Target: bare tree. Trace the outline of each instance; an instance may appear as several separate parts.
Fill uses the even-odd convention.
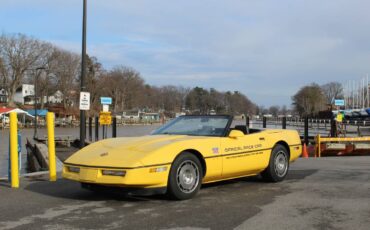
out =
[[[79,63],[80,59],[78,55],[58,48],[55,48],[53,51],[47,66],[47,73],[50,81],[55,82],[56,88],[62,93],[63,97],[63,107],[66,108],[72,104],[72,99],[74,92],[76,88],[76,80],[79,73],[80,67]]]
[[[322,85],[321,88],[325,96],[326,102],[327,104],[331,104],[333,103],[335,99],[342,99],[343,97],[343,87],[341,83],[337,82],[329,82],[329,83]]]
[[[106,86],[107,85],[106,89],[106,93],[113,98],[113,110],[116,112],[134,108],[138,106],[139,102],[138,98],[142,95],[142,90],[144,87],[144,81],[140,75],[141,74],[134,69],[122,66],[118,66],[108,73],[105,82]]]
[[[269,113],[276,117],[276,115],[277,117],[280,109],[281,108],[277,105],[272,105],[274,106],[270,106],[269,111]]]
[[[44,65],[43,58],[48,50],[49,44],[34,39],[21,34],[11,35],[6,35],[4,34],[0,36],[0,56],[3,63],[3,67],[1,73],[1,77],[4,84],[7,89],[9,98],[9,105],[14,107],[14,102],[13,95],[15,94],[16,90],[21,84],[23,80],[27,70],[34,69]]]
[[[312,116],[317,114],[317,113],[325,108],[325,96],[322,91],[319,85],[312,83],[311,85],[302,87],[292,98],[295,109],[301,116]]]

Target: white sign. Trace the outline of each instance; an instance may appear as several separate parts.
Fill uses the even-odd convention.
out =
[[[109,112],[109,105],[105,105],[104,103],[103,108],[103,112]]]
[[[80,98],[79,109],[82,110],[90,110],[90,93],[88,92],[80,92]]]

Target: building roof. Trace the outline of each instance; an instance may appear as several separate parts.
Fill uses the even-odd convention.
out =
[[[4,113],[8,113],[10,111],[14,109],[15,108],[12,108],[0,107],[0,114]]]
[[[3,107],[1,108],[0,109],[0,115],[5,114],[9,114],[10,112],[14,112],[18,114],[24,114],[29,117],[34,117],[26,111],[23,110],[18,108],[9,108]]]

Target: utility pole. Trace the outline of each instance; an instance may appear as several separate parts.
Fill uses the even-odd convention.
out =
[[[82,39],[82,55],[81,72],[80,87],[81,85],[80,91],[83,92],[86,90],[85,82],[86,68],[86,18],[87,20],[86,11],[86,7],[87,1],[83,0],[83,18]],[[86,124],[85,111],[80,109],[80,148],[82,148],[85,146],[86,130]]]
[[[34,140],[38,139],[37,129],[38,123],[38,107],[37,109],[38,105],[37,101],[38,95],[38,77],[40,73],[41,75],[41,70],[45,70],[45,68],[43,67],[39,67],[35,69],[34,90],[34,125],[34,137],[33,135]],[[42,98],[41,99],[42,101]]]

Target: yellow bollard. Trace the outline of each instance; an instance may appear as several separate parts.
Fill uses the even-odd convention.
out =
[[[56,181],[56,163],[55,144],[54,125],[54,113],[50,112],[48,112],[47,115],[47,123],[48,143],[48,147],[49,167],[49,171],[50,181]]]
[[[17,113],[11,111],[10,116],[10,153],[11,173],[11,187],[14,188],[18,188],[19,186],[19,168],[18,149],[18,145],[17,122],[18,124],[17,117]]]
[[[317,156],[320,157],[321,157],[321,137],[319,133],[317,136],[317,141],[316,139],[317,144],[316,142],[317,146],[317,153],[318,151]]]

